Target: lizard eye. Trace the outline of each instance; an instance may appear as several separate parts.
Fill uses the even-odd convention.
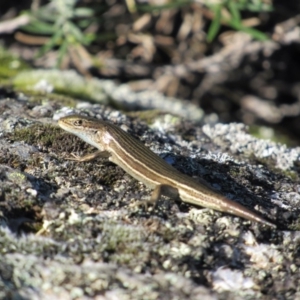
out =
[[[81,126],[83,122],[81,121],[83,120],[76,120],[75,122],[74,120],[74,125],[77,126]]]

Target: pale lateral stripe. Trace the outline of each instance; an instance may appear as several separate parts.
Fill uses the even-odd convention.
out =
[[[216,203],[216,197],[214,196],[210,196],[201,192],[197,190],[196,192],[200,194],[195,196],[190,194],[189,191],[186,191],[182,189],[181,188],[179,194],[184,197],[187,198],[192,199],[190,200],[195,200],[195,202],[199,201],[199,199],[202,195],[203,196],[208,199],[213,200],[212,203]],[[195,189],[191,188],[189,189],[193,191],[195,191]],[[219,200],[218,198],[218,202],[222,202]]]
[[[121,151],[125,152],[127,157],[129,157],[137,163],[141,165],[152,173],[158,177],[162,177],[166,180],[172,183],[170,185],[174,184],[173,185],[178,189],[185,189],[195,191],[201,195],[202,196],[207,196],[207,194],[206,193],[202,193],[199,189],[196,190],[187,185],[172,179],[171,176],[166,177],[161,175],[161,174],[152,169],[147,166],[141,161],[137,159],[130,153],[125,150],[127,149],[122,148],[116,139],[112,135],[112,138],[115,143]],[[122,158],[121,156],[116,153],[112,147],[110,147],[111,150],[118,158],[120,160],[129,168],[133,170],[134,172],[139,174],[143,179],[144,177],[146,182],[149,181],[155,184],[160,185],[162,184],[158,181],[153,180],[148,177],[147,177],[142,173],[136,169],[132,169]],[[194,198],[191,194],[186,194],[188,198]],[[210,198],[213,200],[213,197]],[[175,168],[174,169],[178,172]],[[150,148],[149,151],[151,151]]]
[[[262,218],[252,213],[252,212],[245,208],[241,208],[236,206],[234,206],[229,203],[222,201],[215,202],[216,198],[212,197],[209,197],[210,200],[214,200],[210,203],[213,204],[210,206],[208,202],[204,200],[199,200],[199,197],[196,197],[183,190],[179,190],[179,195],[181,196],[192,201],[189,203],[201,205],[205,207],[216,208],[222,211],[222,207],[223,208],[225,212],[238,213],[242,216],[246,217],[247,215],[249,219],[254,219],[258,221],[264,220]],[[236,205],[241,205],[237,203],[236,203]]]
[[[139,174],[141,178],[144,178],[146,182],[150,182],[153,184],[157,185],[161,185],[159,181],[157,181],[153,180],[148,177],[147,177],[136,169],[134,169],[128,165],[128,163],[123,160],[122,156],[118,155],[116,151],[111,147],[110,148],[111,150],[118,159],[120,161],[135,173]],[[162,176],[147,167],[140,161],[136,159],[131,155],[123,148],[119,145],[114,137],[112,137],[112,138],[119,147],[120,150],[126,153],[126,156],[131,158],[133,160],[139,164],[143,165],[146,169],[150,170],[151,172],[157,174],[155,175]]]

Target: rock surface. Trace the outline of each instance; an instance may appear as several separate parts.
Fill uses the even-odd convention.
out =
[[[1,93],[0,98],[0,181],[0,298],[31,299],[283,299],[300,299],[300,226],[299,215],[300,209],[299,182],[300,148],[290,149],[270,141],[259,140],[249,135],[245,126],[240,124],[195,126],[190,122],[168,115],[159,115],[152,119],[149,126],[141,120],[100,105],[81,103],[74,110],[57,101],[50,100],[45,96],[34,100],[26,95]],[[134,205],[135,201],[149,197],[150,191],[142,184],[133,179],[118,167],[104,159],[82,163],[67,160],[71,153],[81,154],[94,151],[92,147],[58,128],[56,122],[59,117],[72,112],[81,113],[107,120],[121,126],[182,172],[199,179],[203,179],[226,196],[264,215],[279,226],[276,230],[236,217],[189,205],[166,198],[162,198],[155,209],[140,208]]]

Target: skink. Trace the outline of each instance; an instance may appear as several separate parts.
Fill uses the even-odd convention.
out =
[[[74,156],[74,160],[83,162],[91,160],[99,156],[106,157],[111,161],[119,166],[136,179],[140,181],[153,190],[150,201],[155,202],[159,199],[161,195],[166,195],[172,197],[179,197],[182,201],[223,212],[229,213],[252,221],[256,221],[269,226],[276,227],[275,225],[262,217],[239,204],[221,195],[204,184],[198,182],[192,178],[181,173],[158,156],[143,144],[117,126],[102,120],[76,115],[71,115],[59,119],[58,123],[61,128],[77,136],[94,147],[98,148],[98,152],[81,157]]]

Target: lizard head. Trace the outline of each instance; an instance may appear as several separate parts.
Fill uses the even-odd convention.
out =
[[[77,136],[86,142],[94,146],[98,149],[108,143],[107,128],[107,124],[105,121],[89,117],[78,115],[71,115],[69,116],[63,117],[58,120],[58,125],[64,130]]]

